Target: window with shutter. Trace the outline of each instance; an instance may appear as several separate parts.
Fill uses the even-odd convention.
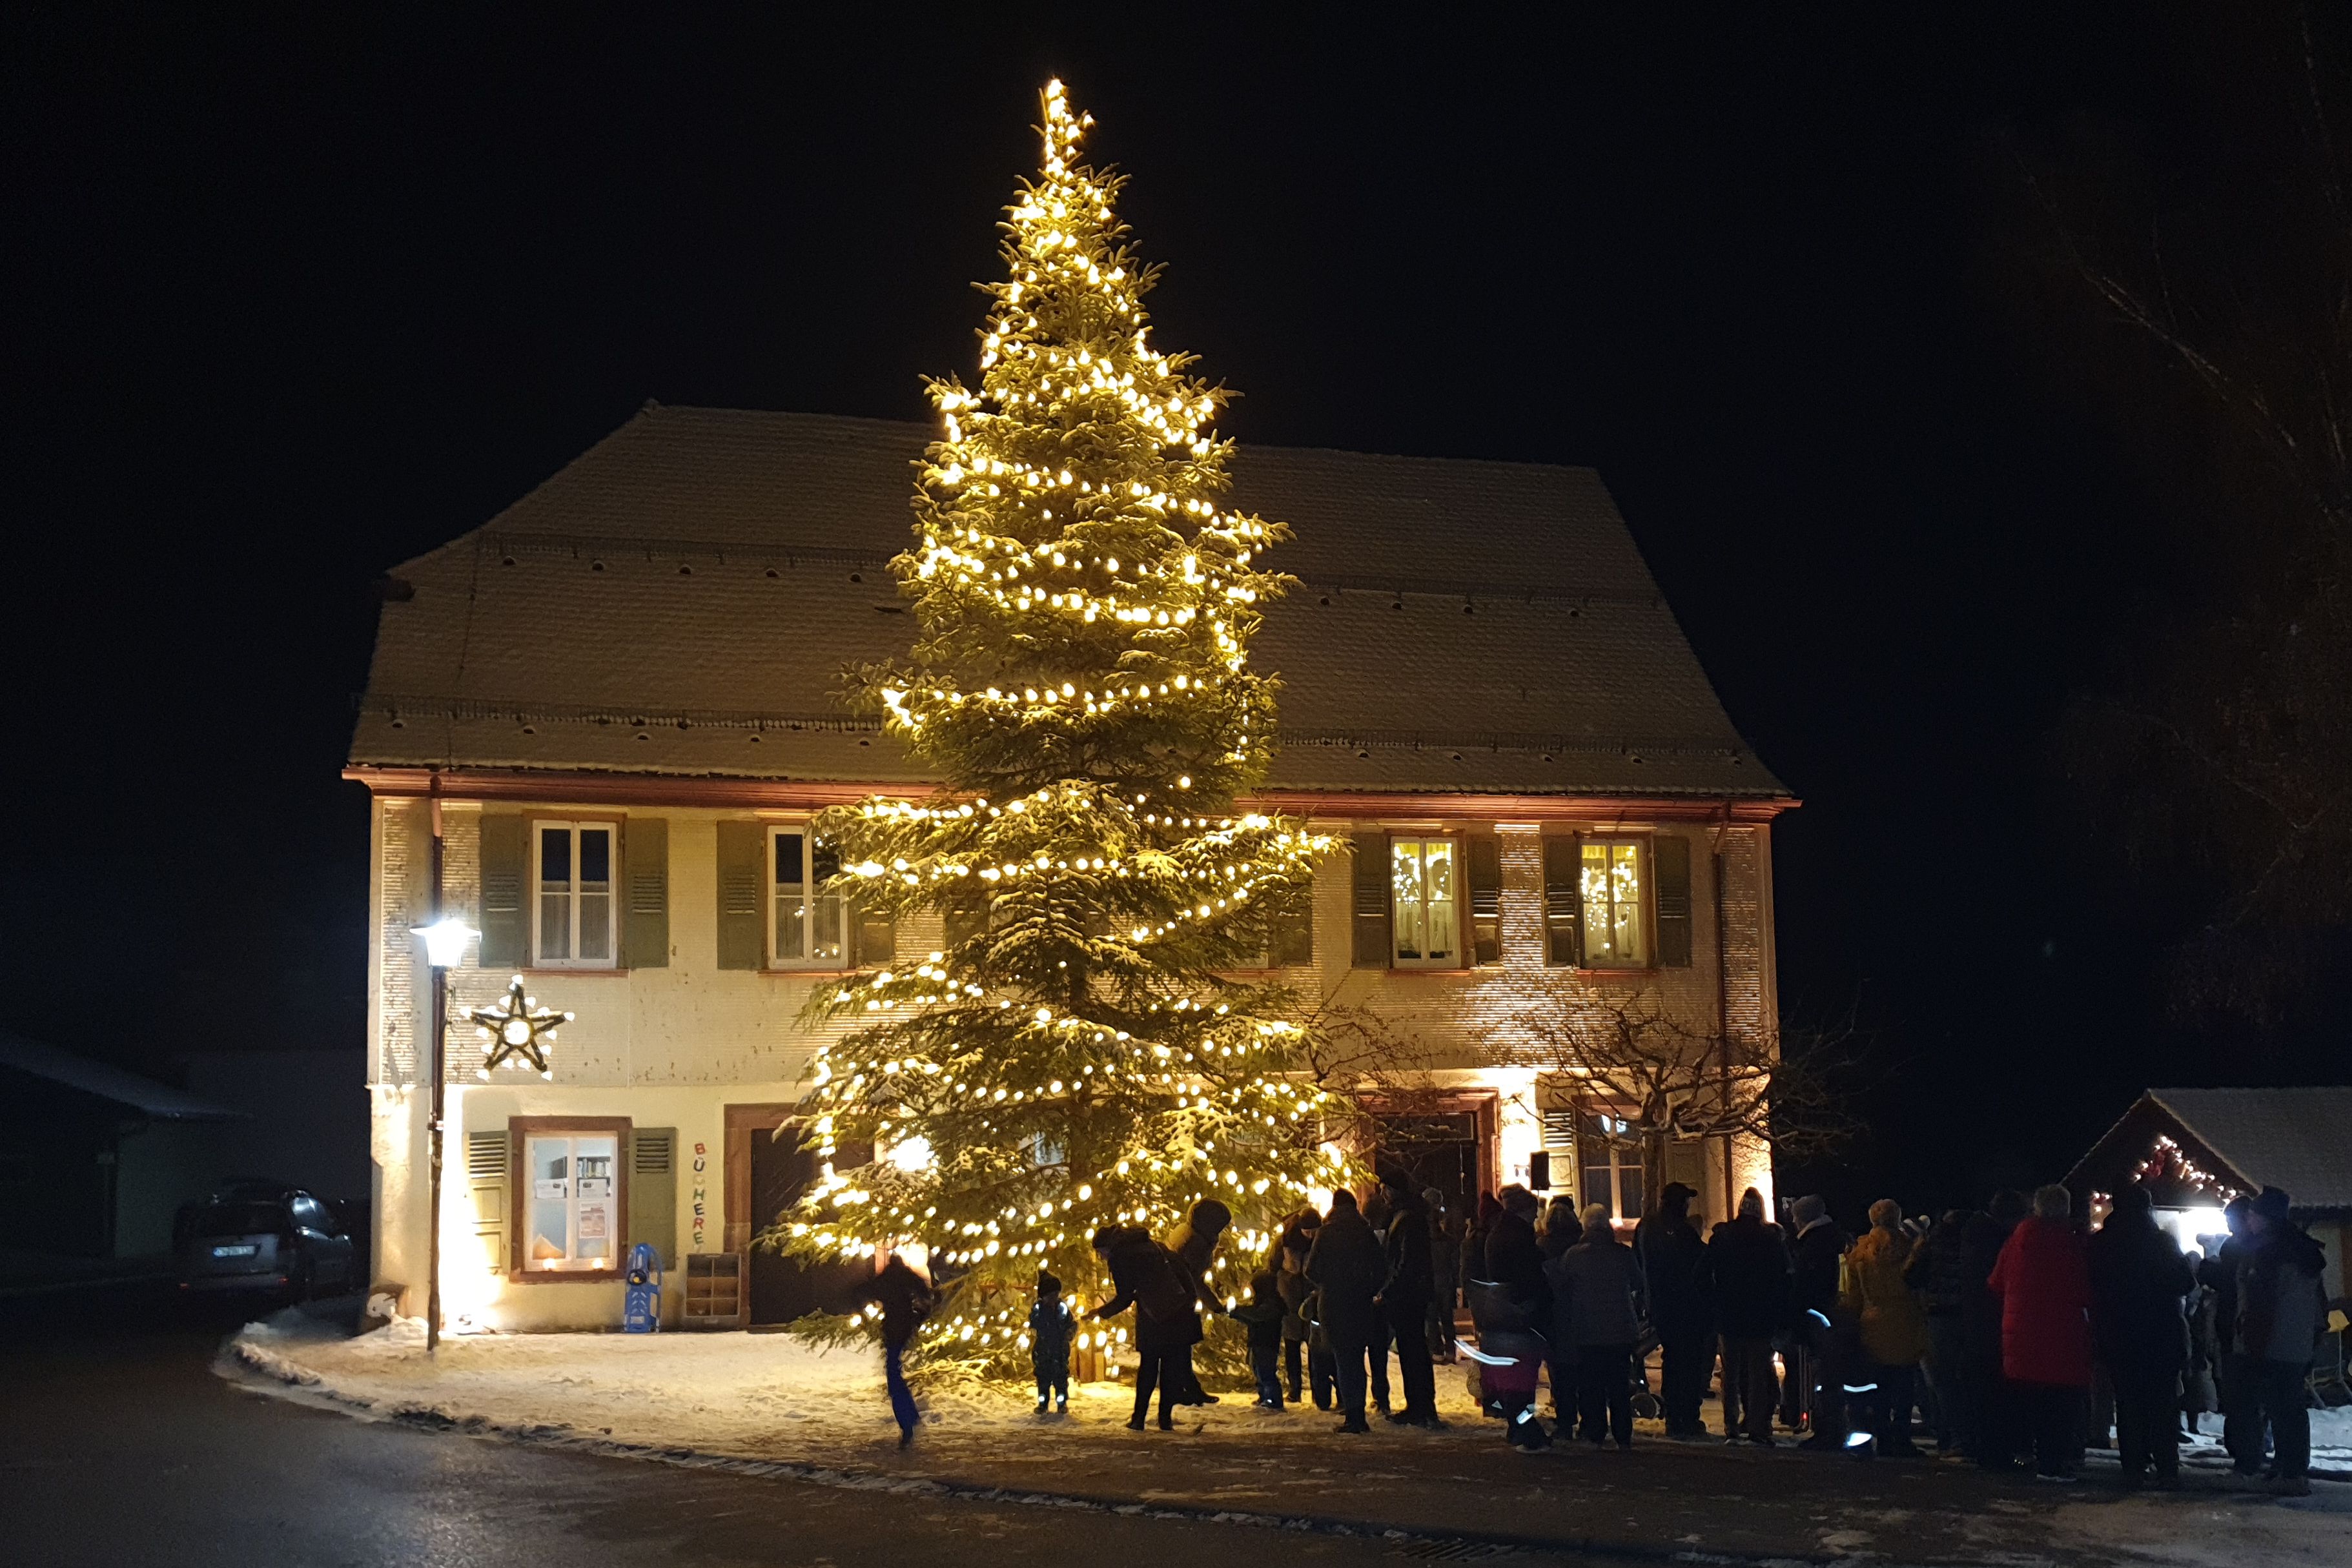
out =
[[[861,908],[856,894],[838,884],[841,869],[837,847],[802,824],[769,828],[768,956],[771,967],[840,970],[866,963],[887,964],[895,955],[895,923],[887,913]]]
[[[1471,832],[1466,839],[1470,905],[1471,956],[1474,966],[1487,966],[1500,963],[1500,909],[1501,869],[1499,839],[1491,830]]]
[[[1638,840],[1584,839],[1580,843],[1580,887],[1582,946],[1581,966],[1590,968],[1627,968],[1645,967],[1648,961],[1643,844]]]
[[[1654,915],[1656,936],[1656,963],[1664,967],[1685,967],[1692,964],[1691,841],[1679,835],[1661,834],[1653,841]]]
[[[717,824],[717,960],[719,968],[756,970],[762,967],[765,929],[762,895],[767,850],[765,827],[757,821],[721,821]]]
[[[528,923],[525,916],[523,893],[527,843],[525,821],[520,814],[484,814],[479,821],[481,892],[479,959],[484,968],[509,969],[525,967]]]
[[[631,817],[625,825],[624,853],[627,889],[624,960],[629,967],[667,967],[669,957],[667,857],[667,819]]]
[[[1354,834],[1352,967],[1385,968],[1391,963],[1390,858],[1390,837],[1384,831],[1366,830]]]
[[[532,965],[545,968],[611,968],[616,962],[616,825],[610,821],[560,821],[533,819],[531,824],[534,893],[530,905]]]
[[[480,1246],[486,1269],[493,1274],[504,1274],[508,1270],[509,1198],[510,1152],[509,1134],[503,1130],[467,1132],[465,1143],[465,1173],[473,1218],[471,1228]]]
[[[1547,963],[1556,966],[1573,967],[1580,962],[1580,870],[1579,840],[1572,836],[1562,835],[1543,840],[1544,902]]]
[[[1460,967],[1459,846],[1452,837],[1398,837],[1390,840],[1392,895],[1393,963],[1400,967]]]

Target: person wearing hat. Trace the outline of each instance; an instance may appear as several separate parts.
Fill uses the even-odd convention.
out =
[[[1871,1390],[1863,1403],[1869,1411],[1880,1457],[1916,1458],[1921,1453],[1911,1438],[1911,1420],[1917,1367],[1930,1349],[1927,1320],[1919,1299],[1905,1277],[1916,1243],[1903,1225],[1904,1214],[1896,1200],[1883,1197],[1870,1206],[1871,1228],[1848,1252],[1841,1308],[1858,1326],[1860,1342],[1869,1364]]]
[[[1706,1243],[1688,1216],[1688,1205],[1698,1194],[1683,1183],[1672,1182],[1662,1190],[1657,1207],[1637,1225],[1632,1243],[1646,1280],[1652,1323],[1661,1343],[1661,1396],[1666,1437],[1674,1439],[1706,1436],[1700,1411],[1713,1359],[1711,1311],[1698,1275]]]
[[[2291,1496],[2309,1496],[2310,1428],[2305,1385],[2317,1344],[2326,1332],[2327,1312],[2322,1278],[2325,1249],[2292,1221],[2290,1195],[2277,1186],[2266,1186],[2252,1201],[2248,1228],[2254,1242],[2239,1267],[2237,1338],[2253,1371],[2258,1412],[2271,1427],[2274,1453],[2268,1477],[2273,1490]]]
[[[1743,1191],[1735,1218],[1714,1228],[1701,1263],[1701,1279],[1714,1304],[1723,1361],[1722,1404],[1726,1441],[1769,1447],[1780,1388],[1772,1361],[1772,1339],[1789,1322],[1791,1277],[1790,1254],[1780,1228],[1767,1219],[1764,1198],[1755,1187]]]

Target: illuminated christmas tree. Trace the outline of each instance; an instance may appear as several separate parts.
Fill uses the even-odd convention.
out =
[[[1265,776],[1276,686],[1246,664],[1262,602],[1286,581],[1256,563],[1286,529],[1223,507],[1228,445],[1207,433],[1222,394],[1150,346],[1141,300],[1155,275],[1137,261],[1112,208],[1122,180],[1076,161],[1086,126],[1055,81],[1044,91],[1044,173],[1018,189],[981,343],[979,390],[949,379],[929,388],[944,429],[919,468],[914,548],[892,562],[919,632],[906,663],[860,673],[864,696],[942,788],[924,803],[875,800],[824,819],[858,900],[902,919],[940,910],[945,936],[928,959],[827,988],[811,1012],[858,1025],[819,1056],[808,1107],[828,1170],[769,1239],[809,1260],[861,1257],[881,1239],[923,1243],[945,1291],[924,1340],[929,1360],[1007,1371],[1025,1365],[1025,1317],[1037,1271],[1050,1269],[1080,1296],[1102,1281],[1088,1240],[1100,1224],[1141,1225],[1160,1235],[1202,1198],[1222,1199],[1236,1217],[1223,1256],[1263,1252],[1272,1223],[1351,1171],[1319,1142],[1328,1097],[1305,1076],[1296,997],[1278,984],[1229,977],[1258,969],[1305,909],[1314,862],[1332,846],[1297,824],[1234,808]]]

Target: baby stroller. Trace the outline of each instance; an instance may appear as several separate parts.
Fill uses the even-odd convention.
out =
[[[1652,1390],[1647,1380],[1646,1362],[1650,1354],[1659,1348],[1661,1341],[1654,1329],[1645,1322],[1643,1326],[1642,1337],[1633,1349],[1631,1368],[1632,1407],[1636,1417],[1655,1418],[1664,1414],[1663,1403],[1657,1393]]]
[[[1483,1411],[1505,1420],[1507,1441],[1525,1450],[1548,1448],[1551,1440],[1534,1407],[1538,1376],[1548,1356],[1549,1343],[1534,1324],[1531,1313],[1499,1283],[1472,1281],[1465,1291],[1479,1343],[1458,1342],[1458,1347],[1470,1361],[1466,1382]]]

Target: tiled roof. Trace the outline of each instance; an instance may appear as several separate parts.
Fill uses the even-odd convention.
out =
[[[387,600],[351,758],[356,765],[558,769],[885,783],[919,780],[919,770],[871,726],[844,718],[834,698],[846,666],[902,652],[913,630],[884,563],[908,543],[912,470],[929,427],[844,417],[651,406],[481,528],[394,570],[408,596]],[[1269,785],[1293,789],[1786,799],[1787,792],[1734,731],[1596,473],[1578,468],[1245,446],[1232,464],[1235,504],[1294,526],[1298,537],[1268,558],[1303,585],[1269,608],[1252,663],[1282,677],[1280,744]]]
[[[2250,1182],[2284,1188],[2297,1209],[2352,1209],[2352,1086],[2281,1088],[2149,1089],[2147,1095]]]

